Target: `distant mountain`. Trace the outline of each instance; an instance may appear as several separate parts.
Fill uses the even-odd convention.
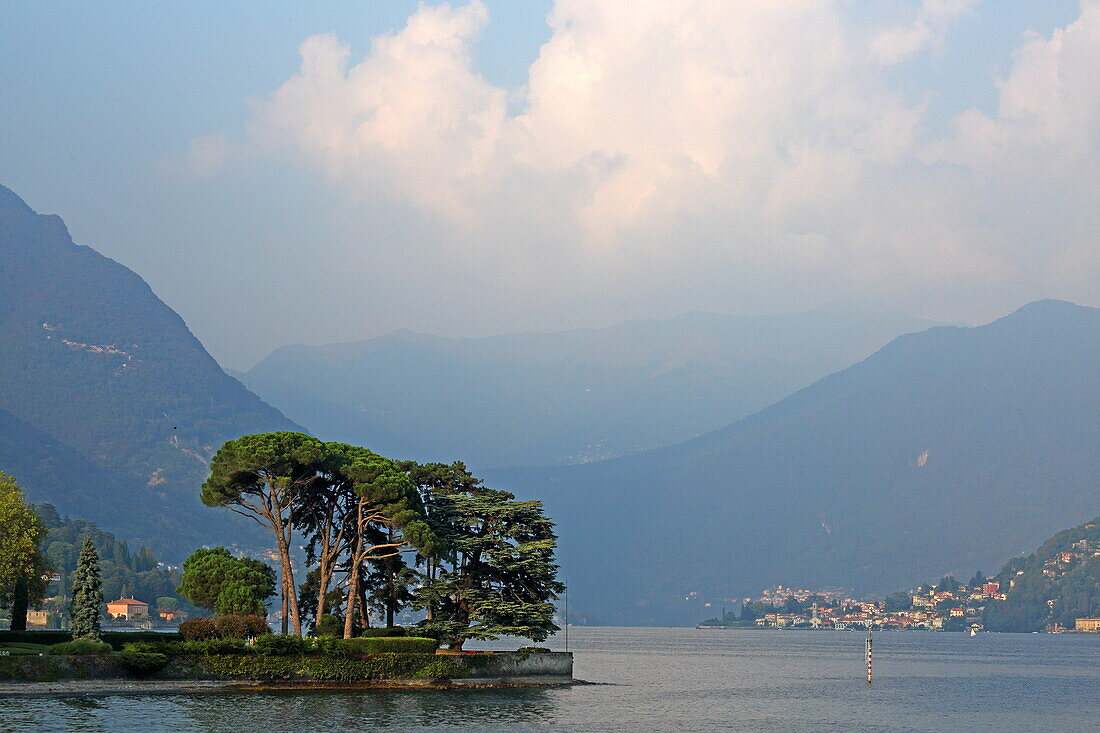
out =
[[[574,608],[617,623],[689,623],[700,613],[686,598],[738,598],[775,584],[849,588],[859,592],[886,592],[945,574],[989,570],[1079,517],[1095,514],[1100,503],[1100,310],[1044,300],[979,328],[942,327],[900,337],[874,355],[728,427],[684,444],[590,465],[541,470],[490,472],[494,485],[547,501],[548,513],[560,523],[562,561]]]
[[[221,370],[177,314],[162,302],[137,274],[87,247],[74,245],[61,218],[37,214],[10,190],[0,186],[0,411],[0,468],[18,476],[32,501],[53,503],[65,512],[94,520],[170,557],[184,549],[176,543],[206,539],[225,540],[224,529],[234,519],[201,507],[197,491],[206,471],[206,461],[221,443],[243,433],[298,427]]]
[[[387,455],[443,460],[461,459],[476,467],[584,463],[686,440],[727,424],[873,352],[894,337],[932,324],[875,304],[843,304],[803,313],[754,317],[695,313],[668,320],[633,321],[608,328],[456,339],[399,331],[367,341],[316,347],[292,346],[277,350],[241,378],[251,389],[294,419],[311,426],[319,436],[367,445]]]

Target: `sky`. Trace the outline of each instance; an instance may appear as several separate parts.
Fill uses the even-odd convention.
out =
[[[401,328],[455,336],[602,326],[633,318],[666,317],[689,311],[760,313],[800,310],[839,300],[875,299],[941,322],[983,322],[1044,296],[1100,306],[1100,0],[650,0],[458,0],[450,3],[379,0],[323,3],[105,2],[4,3],[0,11],[0,179],[40,212],[61,214],[75,238],[139,272],[226,367],[247,368],[279,345],[358,340]]]

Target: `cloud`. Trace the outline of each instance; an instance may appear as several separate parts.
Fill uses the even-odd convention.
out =
[[[333,35],[311,37],[301,45],[301,70],[255,107],[248,140],[263,155],[287,157],[323,175],[370,224],[392,234],[405,228],[407,244],[431,255],[442,272],[459,260],[477,263],[522,291],[545,277],[593,297],[659,298],[666,287],[694,288],[715,304],[724,286],[759,294],[762,282],[887,293],[974,287],[1005,288],[1039,270],[1054,281],[1090,262],[1095,215],[1084,211],[1097,182],[1100,2],[1085,0],[1079,21],[1048,38],[1029,36],[1018,50],[1011,73],[999,83],[1000,105],[996,113],[966,112],[946,139],[928,139],[925,96],[901,92],[896,70],[922,51],[942,44],[953,21],[975,10],[976,0],[923,0],[913,16],[867,29],[841,0],[776,0],[736,3],[725,0],[557,0],[548,20],[552,31],[521,90],[489,84],[473,63],[477,42],[490,20],[485,5],[476,0],[464,5],[421,5],[402,29],[376,38],[361,59]]]
[[[917,16],[911,23],[893,26],[879,32],[871,43],[871,52],[876,60],[885,65],[894,65],[906,61],[927,48],[941,46],[952,23],[962,16],[972,13],[979,0],[922,0]]]
[[[177,167],[187,175],[200,178],[212,175],[221,170],[225,165],[232,152],[232,146],[224,132],[193,138],[189,143],[188,150]]]

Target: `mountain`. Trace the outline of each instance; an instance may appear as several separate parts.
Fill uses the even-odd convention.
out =
[[[695,313],[667,320],[632,321],[608,328],[456,339],[399,331],[367,341],[314,347],[292,346],[276,350],[241,378],[251,389],[294,419],[311,426],[320,437],[368,445],[386,455],[438,460],[463,460],[476,467],[583,463],[687,440],[749,414],[828,373],[854,363],[897,336],[932,324],[875,304],[841,304],[803,313],[754,317]]]
[[[74,244],[61,218],[37,214],[8,188],[0,187],[0,411],[0,467],[18,476],[32,501],[53,503],[64,512],[90,519],[171,557],[191,548],[180,545],[209,539],[224,541],[226,528],[243,526],[226,514],[201,507],[197,490],[206,473],[207,460],[222,442],[245,433],[298,427],[223,371],[176,314],[131,270],[87,247]]]
[[[874,355],[732,425],[686,443],[600,463],[551,469],[489,472],[492,485],[546,500],[548,514],[560,523],[562,562],[575,608],[615,623],[687,623],[700,616],[690,599],[732,600],[775,584],[849,588],[855,592],[886,592],[930,578],[990,569],[1077,518],[1097,512],[1100,465],[1100,310],[1045,300],[978,328],[940,327],[897,338]]]

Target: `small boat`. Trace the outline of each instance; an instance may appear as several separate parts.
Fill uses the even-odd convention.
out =
[[[970,636],[972,637],[976,636],[976,630],[972,628],[970,630]]]

